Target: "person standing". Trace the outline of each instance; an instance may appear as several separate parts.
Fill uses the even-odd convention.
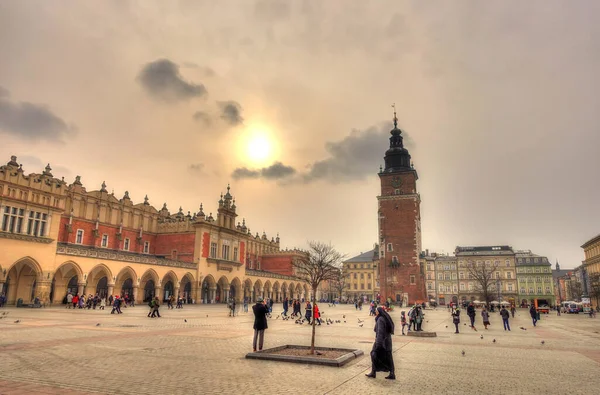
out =
[[[315,302],[314,304],[314,320],[318,323],[319,327],[321,324],[320,314],[318,306]]]
[[[264,339],[264,332],[268,327],[267,320],[266,316],[268,311],[265,305],[262,297],[257,297],[257,303],[252,307],[255,318],[253,327],[254,331],[253,344],[253,352],[257,352],[257,340],[258,342],[258,350],[261,351],[263,347]]]
[[[485,329],[487,330],[489,328],[486,328],[490,325],[489,318],[489,313],[486,308],[487,307],[483,307],[483,309],[481,313],[483,320],[483,324]]]
[[[370,378],[376,378],[376,371],[386,371],[390,374],[384,378],[395,381],[395,369],[392,352],[392,336],[394,333],[394,324],[392,319],[382,306],[376,309],[375,325],[374,329],[376,336],[371,354],[372,367],[370,373],[365,375]]]
[[[469,316],[470,320],[470,327],[474,330],[476,330],[474,323],[475,323],[475,319],[476,313],[475,308],[473,303],[472,302],[468,304],[467,311],[467,315]]]
[[[171,294],[168,299],[168,309],[172,309],[174,308],[173,303],[175,300],[175,298],[173,294]]]
[[[243,309],[246,314],[248,311],[248,300],[245,296],[243,304]]]
[[[453,322],[455,326],[456,330],[455,329],[455,334],[457,334],[459,333],[460,315],[460,310],[457,305],[457,307],[452,311]]]
[[[106,302],[106,298],[104,297],[103,296],[100,300],[100,305],[99,310],[105,310]]]
[[[70,309],[73,304],[73,295],[69,292],[67,295],[67,303],[66,307]]]
[[[533,303],[530,307],[529,312],[532,319],[533,325],[535,327],[536,327],[537,321],[537,311],[534,304]]]
[[[510,331],[510,327],[509,322],[510,313],[506,309],[503,305],[500,311],[500,314],[502,318],[505,332],[506,330]]]
[[[421,306],[417,306],[416,311],[416,315],[415,319],[416,325],[416,331],[422,331],[422,322],[424,317],[423,312]]]
[[[402,331],[402,335],[407,335],[404,332],[404,330],[407,325],[407,321],[405,311],[402,311],[401,314],[401,319]]]

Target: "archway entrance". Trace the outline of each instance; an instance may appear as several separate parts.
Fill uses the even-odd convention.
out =
[[[234,285],[232,284],[231,283],[229,290],[229,296],[230,300],[237,300],[236,297],[236,290]]]
[[[96,293],[100,296],[98,297],[103,298],[107,297],[108,291],[108,278],[105,276],[100,279],[97,284],[96,289]]]
[[[128,295],[133,296],[133,281],[131,278],[127,278],[129,279],[125,280],[122,286],[121,291],[121,296],[123,296]]]
[[[191,282],[188,281],[184,286],[183,295],[184,301],[185,299],[187,303],[190,304],[192,303],[192,286]]]
[[[164,288],[164,294],[163,301],[165,301],[169,299],[171,295],[175,294],[174,293],[174,289],[173,282],[171,281],[169,281],[165,283]]]
[[[12,266],[7,273],[7,280],[5,284],[7,304],[15,304],[18,299],[22,299],[24,303],[31,303],[36,296],[37,279],[40,274],[37,264],[29,259],[23,259]]]
[[[155,297],[155,285],[154,280],[150,279],[146,282],[144,289],[144,295],[143,302],[148,302]]]

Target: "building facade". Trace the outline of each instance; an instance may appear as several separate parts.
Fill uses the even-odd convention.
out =
[[[252,234],[245,220],[239,221],[236,203],[228,186],[226,194],[221,196],[215,214],[206,215],[202,203],[197,213],[185,212],[181,209],[172,214],[165,205],[159,210],[152,206],[147,196],[142,203],[134,203],[127,192],[119,199],[108,191],[104,182],[99,190],[87,191],[78,175],[72,185],[53,176],[49,165],[40,173],[25,174],[14,155],[6,165],[0,167],[0,213],[2,217],[0,233],[0,291],[6,294],[9,305],[20,299],[27,304],[37,297],[44,303],[60,304],[68,293],[110,295],[129,295],[139,302],[155,296],[166,298],[174,294],[199,303],[225,302],[231,299],[241,301],[245,298],[252,300],[259,296],[269,297],[279,301],[286,297],[308,298],[310,293],[307,285],[294,276],[292,261],[305,253],[298,250],[281,250],[279,236],[270,238],[265,234]]]
[[[591,304],[593,308],[597,308],[600,302],[600,235],[598,235],[585,243],[581,247],[584,251],[584,255],[585,259],[582,263],[585,277],[585,289],[591,300]]]
[[[556,298],[554,292],[554,284],[551,265],[547,258],[534,254],[530,251],[516,251],[515,256],[517,277],[518,279],[518,303],[522,306],[530,305],[534,303],[534,299],[546,300],[550,306],[556,304]]]
[[[379,262],[381,300],[390,300],[405,304],[426,301],[425,285],[425,272],[420,263],[421,241],[420,197],[417,191],[417,184],[418,175],[412,164],[409,152],[403,145],[402,131],[397,127],[397,119],[394,112],[394,127],[391,132],[390,145],[384,156],[385,166],[379,173],[381,190],[378,200]]]
[[[379,252],[377,247],[364,253],[358,255],[343,262],[343,267],[344,275],[346,275],[344,297],[348,300],[377,300],[379,293],[379,272],[378,265],[379,261],[378,256]]]

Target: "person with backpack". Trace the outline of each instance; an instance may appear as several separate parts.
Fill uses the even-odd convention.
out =
[[[159,311],[160,303],[158,296],[156,296],[153,301],[152,311],[151,318],[152,318],[156,317],[161,318]]]
[[[154,309],[154,299],[151,298],[148,303],[148,305],[150,309],[147,316],[150,318],[152,318],[152,314]]]
[[[455,334],[459,334],[460,315],[460,310],[457,305],[457,307],[452,311],[453,324],[455,325],[456,331],[455,329]]]

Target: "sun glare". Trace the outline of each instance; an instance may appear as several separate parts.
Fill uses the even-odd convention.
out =
[[[271,155],[272,148],[270,140],[264,135],[260,135],[258,134],[250,138],[247,145],[247,153],[250,158],[255,161],[260,162],[266,161]]]

